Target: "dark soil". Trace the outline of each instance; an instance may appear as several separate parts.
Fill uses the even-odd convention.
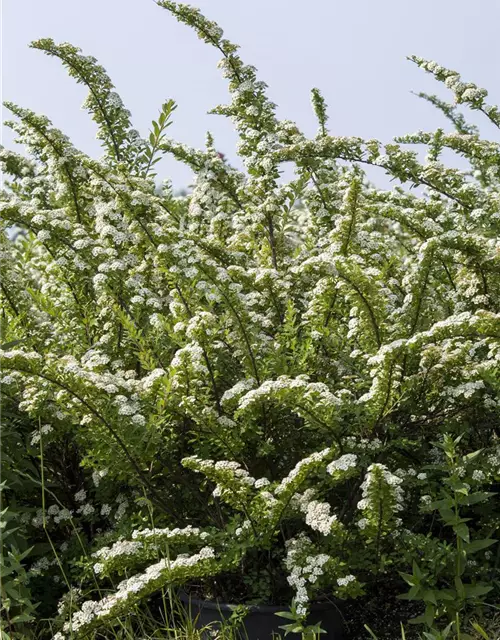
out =
[[[419,637],[416,628],[408,624],[408,620],[422,614],[422,603],[400,600],[396,597],[401,591],[380,588],[378,593],[372,593],[357,599],[342,602],[341,609],[346,629],[346,640],[367,640],[371,638],[364,625],[369,626],[378,640],[401,640],[401,623],[403,623],[407,640],[413,640]]]

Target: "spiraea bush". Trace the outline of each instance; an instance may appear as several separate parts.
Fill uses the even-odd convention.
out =
[[[244,64],[219,27],[188,6],[163,0],[157,3],[222,53],[220,66],[229,83],[231,102],[213,111],[231,119],[239,136],[238,152],[245,170],[237,170],[219,153],[209,133],[205,150],[194,150],[166,136],[175,104],[166,100],[147,138],[140,137],[103,67],[73,46],[42,39],[31,46],[59,59],[75,79],[90,90],[84,105],[95,121],[105,154],[97,161],[80,152],[47,118],[8,102],[14,120],[8,123],[29,151],[30,159],[3,148],[0,158],[9,179],[2,192],[2,384],[4,404],[31,427],[11,443],[24,476],[4,491],[8,508],[22,509],[22,533],[36,549],[18,567],[26,567],[33,601],[43,596],[54,638],[77,638],[110,627],[166,588],[195,585],[200,596],[291,606],[297,625],[305,620],[310,602],[326,597],[364,602],[378,594],[400,593],[426,638],[461,637],[499,595],[499,557],[495,541],[500,515],[496,493],[500,476],[499,410],[500,314],[500,148],[467,123],[456,104],[469,106],[499,128],[500,111],[486,102],[486,91],[463,81],[457,73],[414,56],[411,60],[452,89],[455,105],[425,95],[451,121],[452,131],[420,132],[387,143],[329,134],[326,104],[319,90],[312,89],[312,105],[319,123],[317,135],[309,140],[292,121],[279,120],[254,67]],[[190,166],[196,178],[191,194],[176,198],[167,180],[158,191],[154,167],[166,152]],[[395,180],[390,191],[368,182],[363,169],[371,164]],[[451,150],[466,160],[468,169],[449,168],[441,158]],[[295,166],[294,179],[285,183],[281,176],[284,162]],[[16,623],[6,613],[3,633],[16,634]],[[409,145],[426,145],[425,160]]]

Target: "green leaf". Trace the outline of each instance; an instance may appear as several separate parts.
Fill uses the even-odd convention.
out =
[[[321,621],[317,624],[313,625],[306,628],[307,631],[316,635],[324,634],[328,632],[321,628]]]
[[[470,598],[474,598],[479,597],[485,595],[490,592],[493,588],[492,586],[480,585],[481,584],[474,585],[470,584],[466,584],[464,587],[465,593],[465,597]]]
[[[281,612],[276,612],[275,615],[280,617],[292,620],[296,620],[296,616],[289,612],[285,611]]]
[[[25,612],[15,616],[11,619],[11,623],[16,623],[29,622],[33,620],[34,616],[29,613]],[[34,606],[33,609],[35,608]]]
[[[1,585],[6,594],[14,601],[18,601],[20,597],[21,593],[18,589],[16,589],[13,583],[14,582],[5,582]]]
[[[483,449],[481,449],[468,454],[466,454],[463,459],[469,462],[473,460],[477,457],[482,453]]]
[[[288,625],[284,625],[279,627],[279,628],[284,630],[285,631],[285,635],[288,635],[288,633],[298,633],[302,632],[303,628],[302,625],[298,624],[292,624]]]
[[[428,627],[432,627],[435,617],[436,610],[435,608],[432,604],[428,604],[426,607],[424,615],[425,623],[426,623]]]
[[[418,565],[416,561],[413,561],[412,566],[414,576],[415,576],[419,579],[417,580],[421,580],[423,576],[423,574]]]
[[[378,640],[377,637],[369,627],[365,623],[364,627],[368,632],[372,638],[374,640]]]
[[[450,526],[455,522],[455,516],[456,518],[454,511],[451,510],[453,509],[445,508],[440,508],[439,511],[441,517],[446,524]]]
[[[434,510],[438,509],[439,511],[443,508],[452,508],[454,503],[453,499],[450,497],[446,497],[448,498],[441,499],[430,503],[430,507]]]
[[[466,542],[469,542],[470,538],[469,528],[463,522],[453,526],[453,528],[455,532],[460,538]]]
[[[454,580],[455,588],[456,586],[457,593],[460,599],[464,599],[466,597],[465,594],[465,589],[462,581],[460,577],[456,576]]]
[[[476,492],[471,494],[462,500],[464,504],[472,505],[480,502],[485,501],[492,497],[496,495],[494,492]]]
[[[419,594],[421,590],[420,586],[418,585],[413,586],[408,593],[408,599],[416,599]]]
[[[26,341],[26,337],[21,339],[13,340],[4,344],[0,345],[0,349],[5,350],[7,350],[22,343]]]
[[[418,581],[413,574],[400,573],[400,576],[411,586],[416,586],[418,583]]]
[[[438,600],[449,601],[451,601],[455,600],[456,595],[454,591],[450,589],[442,589],[440,590],[435,592],[436,596]]]
[[[484,637],[484,640],[489,640],[489,637],[485,630],[476,622],[472,620],[471,624],[475,631],[480,634],[483,639]]]
[[[421,615],[414,618],[412,618],[408,620],[409,624],[415,625],[420,624],[426,624],[426,620],[424,615]]]
[[[467,560],[467,556],[466,552],[462,548],[461,552],[457,552],[457,567],[458,575],[462,576],[464,572],[465,572]]]
[[[482,550],[487,548],[491,546],[498,541],[494,539],[483,539],[481,540],[475,540],[465,545],[465,550],[467,554],[471,554]]]

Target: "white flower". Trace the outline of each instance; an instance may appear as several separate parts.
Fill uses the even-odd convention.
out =
[[[254,485],[256,489],[259,489],[270,484],[270,482],[267,478],[263,477],[263,478],[258,479],[255,481],[255,485]]]
[[[351,468],[355,467],[357,464],[357,456],[354,454],[344,454],[339,458],[331,462],[327,467],[327,471],[331,476],[337,471],[346,471]]]
[[[102,478],[104,478],[108,473],[108,469],[102,469],[100,470],[94,470],[92,474],[92,478],[94,485],[94,486],[98,487]]]
[[[95,508],[90,504],[88,503],[83,505],[78,509],[78,513],[79,513],[84,516],[86,516],[90,515],[95,512]]]
[[[337,579],[337,584],[340,586],[346,586],[350,583],[356,580],[355,576],[351,575],[347,575],[346,577],[340,578]]]
[[[79,491],[74,495],[74,499],[78,502],[82,502],[85,501],[87,495],[85,490],[83,489]]]
[[[64,521],[69,520],[72,518],[73,512],[65,508],[60,510],[58,514],[54,517],[54,522],[57,523]]]
[[[328,535],[337,521],[337,517],[334,515],[330,515],[331,506],[327,503],[321,502],[314,500],[308,504],[307,508],[305,521],[312,529],[318,531],[324,535]]]

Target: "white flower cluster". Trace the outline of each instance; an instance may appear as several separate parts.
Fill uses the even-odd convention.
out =
[[[247,519],[245,519],[242,524],[241,527],[237,527],[235,531],[235,535],[238,537],[242,536],[245,532],[250,530],[251,528],[251,522]]]
[[[87,503],[83,505],[77,510],[77,513],[81,514],[83,516],[88,516],[92,515],[95,511],[95,507],[91,504]]]
[[[52,517],[55,524],[69,520],[73,517],[73,511],[66,508],[61,508],[56,503],[48,507],[45,514],[45,521],[48,523]],[[34,527],[39,528],[43,526],[43,511],[39,509],[31,520],[31,523]],[[25,519],[29,520],[29,514],[27,514]]]
[[[250,491],[256,483],[256,479],[251,476],[247,470],[243,469],[238,462],[224,460],[215,462],[212,460],[204,460],[196,456],[191,456],[182,460],[182,464],[187,467],[198,473],[202,473],[216,484],[213,494],[214,497],[220,497],[229,504],[240,508],[244,502],[250,495]]]
[[[290,501],[291,508],[297,511],[307,512],[308,505],[314,498],[316,494],[316,490],[313,488],[308,488],[302,493],[296,492],[292,497]]]
[[[269,485],[271,483],[270,482],[267,478],[263,477],[256,480],[254,485],[256,489],[259,489]]]
[[[326,554],[316,554],[312,552],[313,548],[311,541],[304,533],[299,536],[291,539],[287,543],[287,554],[285,560],[285,565],[289,574],[287,579],[290,586],[294,588],[295,592],[295,600],[297,607],[297,613],[304,616],[307,612],[309,599],[308,588],[307,584],[314,585],[320,577],[325,574],[325,566],[331,558]]]
[[[285,491],[297,478],[301,477],[303,471],[307,471],[309,467],[322,462],[331,454],[331,448],[326,448],[319,452],[315,452],[309,456],[299,461],[289,474],[285,477],[275,489],[274,494],[279,495]]]
[[[321,533],[326,536],[333,532],[336,528],[342,526],[337,519],[337,515],[331,514],[331,508],[330,504],[313,499],[316,492],[312,487],[301,493],[295,493],[290,500],[290,504],[293,510],[299,511],[305,514],[305,522],[312,529]]]
[[[259,388],[248,391],[240,400],[239,405],[239,410],[244,410],[256,403],[266,399],[271,399],[275,397],[281,398],[284,393],[289,394],[292,400],[298,395],[306,400],[310,400],[315,403],[327,406],[337,407],[341,404],[341,400],[337,396],[331,392],[326,384],[317,382],[315,383],[308,382],[307,376],[302,376],[295,378],[290,378],[287,376],[281,376],[275,380],[266,380]]]
[[[35,431],[32,433],[31,440],[31,445],[35,445],[39,443],[42,435],[47,435],[53,431],[53,427],[50,425],[46,424],[41,427],[39,431]]]
[[[221,399],[222,404],[227,403],[234,399],[238,399],[256,384],[256,382],[253,378],[249,378],[251,379],[242,380],[237,383],[232,387],[224,392]]]
[[[48,570],[53,563],[50,562],[48,558],[44,556],[37,560],[30,568],[29,572],[32,576],[39,575]]]
[[[357,438],[353,436],[347,436],[345,439],[346,446],[347,446],[351,449],[358,450],[359,452],[372,451],[376,451],[382,448],[383,444],[379,438],[375,437],[371,439],[363,438]]]
[[[106,468],[104,469],[98,470],[94,470],[92,474],[92,480],[95,487],[98,487],[102,479],[103,478],[108,474],[109,470]]]
[[[337,524],[338,527],[337,516],[335,515],[330,515],[331,507],[328,503],[312,500],[307,506],[305,521],[312,529],[318,531],[324,535],[328,535]]]
[[[74,496],[75,501],[80,502],[86,501],[85,500],[87,495],[85,490],[83,489],[79,490]]]
[[[339,458],[331,462],[327,467],[327,472],[331,475],[339,475],[338,471],[339,472],[345,472],[356,467],[358,460],[357,455],[353,454],[344,454]]]
[[[129,505],[127,498],[123,494],[119,494],[116,499],[116,501],[118,504],[114,517],[115,521],[119,522],[124,516],[126,512]]]
[[[362,492],[362,499],[357,503],[357,508],[365,513],[365,517],[358,521],[358,526],[361,530],[365,529],[372,519],[379,521],[376,526],[381,526],[380,518],[389,517],[392,513],[404,510],[403,504],[404,492],[401,486],[403,481],[400,477],[390,472],[384,464],[376,463],[369,466],[363,482],[361,486]]]
[[[182,539],[183,538],[198,538],[201,540],[205,540],[209,535],[209,534],[196,527],[189,525],[183,528],[152,528],[154,529],[148,528],[132,531],[132,538],[135,540],[145,540],[150,538],[154,538],[158,540]]]
[[[166,577],[174,575],[179,570],[192,568],[206,560],[213,560],[215,556],[214,548],[204,547],[200,552],[191,556],[179,556],[174,560],[164,559],[148,567],[145,572],[134,576],[119,583],[116,592],[98,601],[87,601],[83,603],[80,610],[73,614],[71,620],[65,624],[63,629],[65,633],[72,634],[83,631],[83,629],[100,619],[111,617],[125,606],[129,600],[147,593],[149,587],[164,576]]]
[[[351,574],[350,574],[338,579],[337,578],[337,582],[338,586],[343,587],[348,586],[348,585],[356,580],[355,576]]]
[[[102,559],[104,562],[110,559],[130,555],[135,555],[143,546],[142,542],[136,541],[119,540],[110,547],[104,547],[92,554],[92,557]]]

